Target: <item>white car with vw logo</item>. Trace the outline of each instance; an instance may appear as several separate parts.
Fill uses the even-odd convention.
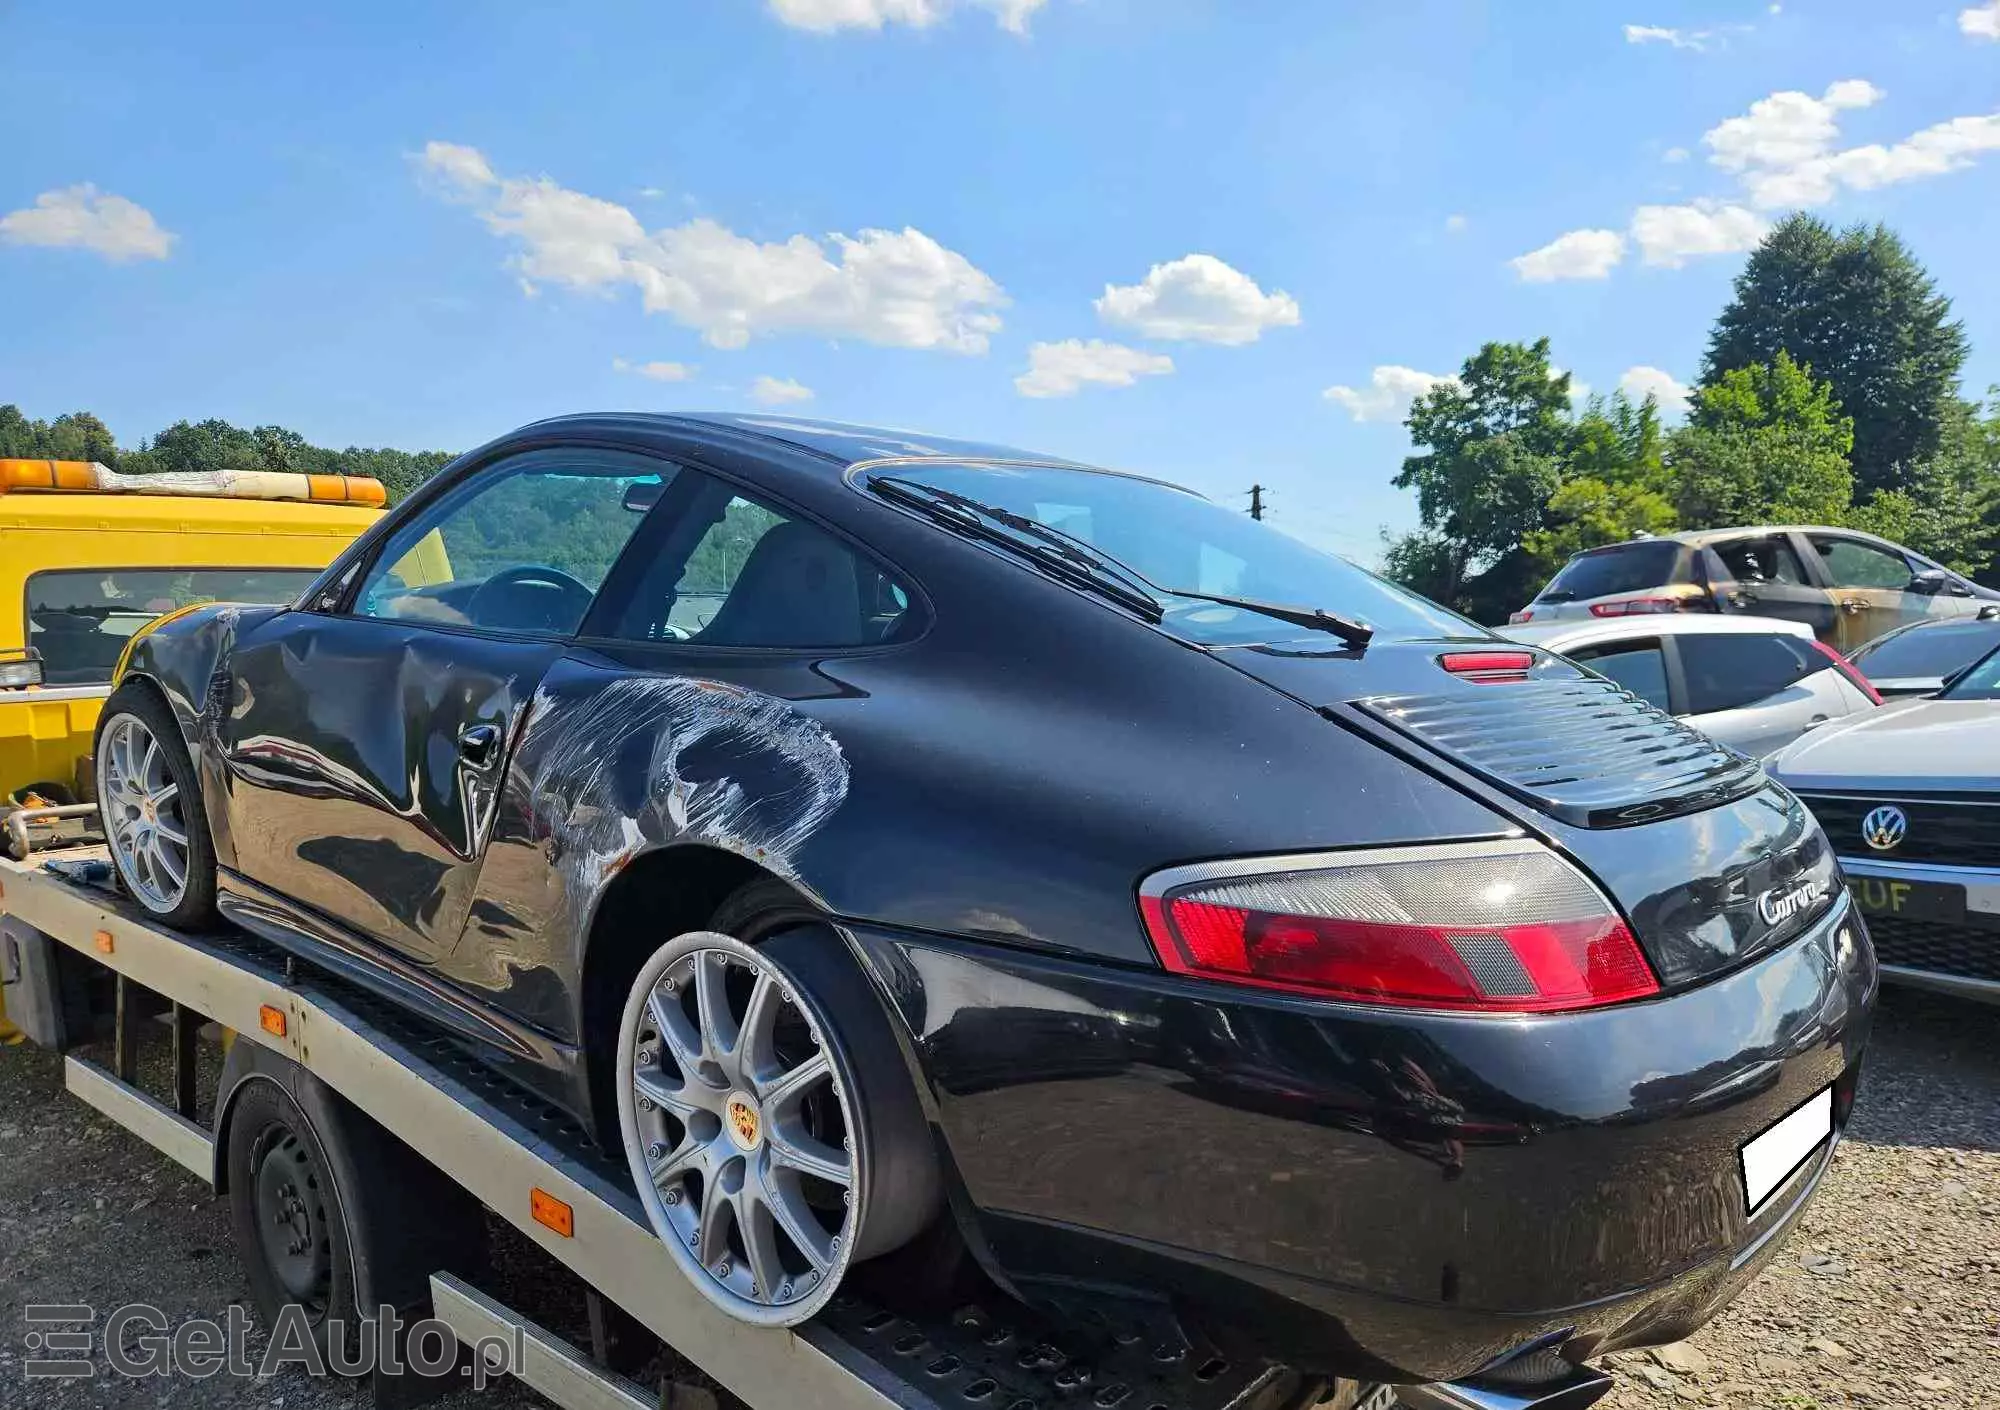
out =
[[[1864,913],[1885,977],[2000,1003],[2000,647],[1957,673],[1937,696],[1902,701],[1809,732],[1766,762],[1771,772],[1809,804],[1833,842],[1853,894]]]

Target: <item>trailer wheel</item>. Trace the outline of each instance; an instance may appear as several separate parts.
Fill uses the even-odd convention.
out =
[[[928,1132],[875,994],[837,935],[821,926],[797,926],[753,946],[716,931],[695,931],[665,943],[640,969],[625,1005],[617,1052],[619,1122],[630,1169],[651,1223],[679,1268],[707,1299],[738,1320],[761,1326],[796,1326],[827,1305],[852,1265],[906,1244],[936,1214],[940,1186]]]
[[[234,1237],[247,1270],[256,1309],[267,1329],[274,1328],[287,1305],[300,1307],[323,1356],[330,1352],[333,1326],[342,1328],[350,1349],[359,1324],[356,1312],[354,1261],[345,1201],[316,1132],[294,1100],[273,1081],[255,1079],[236,1097],[228,1131],[226,1179]]]

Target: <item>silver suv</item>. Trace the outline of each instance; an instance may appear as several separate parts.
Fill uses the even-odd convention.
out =
[[[1575,555],[1529,604],[1509,617],[1513,624],[1687,612],[1732,612],[1804,622],[1822,641],[1846,651],[1898,626],[1923,619],[1977,616],[1984,605],[2000,603],[2000,592],[1979,585],[1925,557],[1882,538],[1854,530],[1805,526],[1767,526],[1696,531],[1611,544]]]

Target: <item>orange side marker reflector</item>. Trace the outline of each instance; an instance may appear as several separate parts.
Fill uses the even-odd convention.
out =
[[[100,929],[94,932],[94,945],[98,952],[109,955],[114,953],[114,939],[111,931]]]
[[[267,1033],[281,1038],[287,1035],[287,1018],[284,1011],[274,1006],[262,1005],[259,1011],[260,1027]]]
[[[538,1187],[531,1190],[531,1212],[535,1221],[550,1229],[561,1237],[570,1238],[574,1233],[573,1207]]]

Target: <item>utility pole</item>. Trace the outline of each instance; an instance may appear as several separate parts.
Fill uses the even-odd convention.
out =
[[[1265,487],[1260,484],[1253,484],[1248,492],[1251,498],[1250,517],[1254,520],[1262,521],[1264,508],[1263,497],[1265,493]]]

